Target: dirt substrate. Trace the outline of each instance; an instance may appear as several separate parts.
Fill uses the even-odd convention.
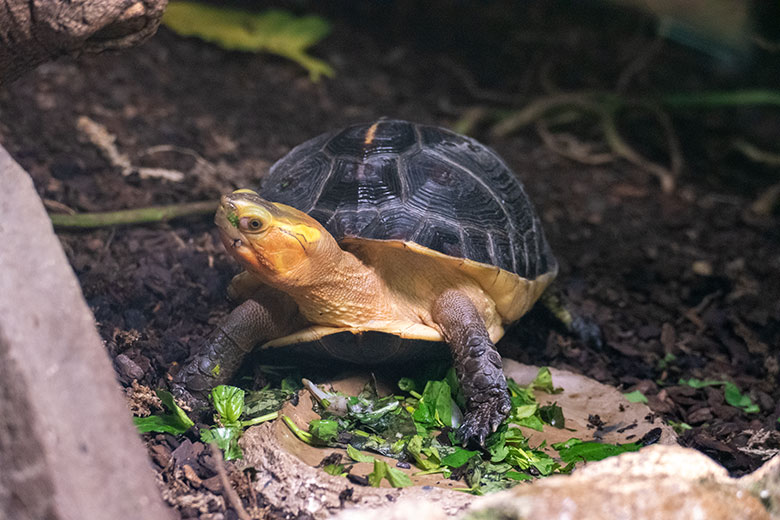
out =
[[[658,416],[692,426],[681,435],[682,444],[702,450],[737,475],[751,471],[780,448],[780,274],[780,217],[751,214],[750,203],[768,184],[760,168],[739,161],[724,143],[740,129],[722,130],[730,118],[742,128],[762,127],[757,136],[778,134],[780,126],[763,111],[728,113],[703,111],[674,119],[688,161],[676,192],[664,195],[653,177],[623,161],[588,167],[558,156],[545,147],[531,128],[506,138],[491,138],[488,125],[479,125],[471,134],[493,146],[521,176],[542,216],[549,239],[561,263],[560,284],[577,307],[592,315],[603,328],[607,346],[595,350],[551,329],[538,311],[511,330],[499,346],[503,355],[524,362],[574,370],[626,391],[641,390]],[[333,35],[316,52],[336,67],[337,77],[313,84],[298,66],[276,57],[228,53],[198,41],[180,39],[164,29],[148,43],[133,51],[48,64],[0,91],[0,140],[32,176],[48,207],[92,211],[211,199],[236,187],[255,186],[271,164],[301,141],[342,125],[388,116],[447,126],[455,123],[468,107],[491,105],[470,83],[469,60],[410,41],[386,40],[390,36],[337,22]],[[164,386],[171,363],[181,362],[230,308],[223,291],[238,267],[225,256],[208,216],[162,224],[82,232],[60,231],[61,240],[80,280],[123,385],[135,380],[152,388]],[[558,26],[517,41],[517,54],[529,59],[500,78],[487,78],[492,93],[538,95],[553,76],[565,87],[611,88],[620,71],[632,61],[625,46],[641,49],[652,43],[641,26],[600,33],[598,27]],[[151,457],[161,470],[167,497],[186,518],[207,512],[225,511],[211,458],[200,443],[159,434],[148,438]],[[704,88],[733,81],[715,72],[684,67],[686,51],[666,46],[634,83],[636,89],[667,91],[681,87]],[[75,130],[81,115],[104,125],[133,164],[175,169],[186,174],[181,182],[124,176]],[[695,389],[677,384],[680,378],[729,380],[748,393],[762,411],[748,415],[724,402],[722,387]],[[652,158],[663,161],[652,132],[628,121],[626,131]],[[248,474],[230,471],[247,508],[263,512],[263,497],[249,491]],[[590,63],[610,63],[602,68],[587,69]],[[225,518],[236,518],[229,506]]]

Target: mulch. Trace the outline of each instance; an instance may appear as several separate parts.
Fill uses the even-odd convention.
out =
[[[562,266],[558,284],[573,305],[600,324],[607,342],[601,349],[585,345],[550,327],[543,313],[534,310],[499,344],[502,354],[522,362],[570,369],[626,391],[641,390],[659,418],[691,426],[681,434],[681,443],[705,452],[737,476],[750,472],[780,448],[780,217],[751,214],[750,204],[769,183],[722,145],[729,118],[698,112],[676,119],[687,163],[676,191],[664,195],[653,177],[624,161],[589,167],[558,156],[545,147],[532,128],[507,137],[491,138],[489,124],[477,125],[472,134],[496,149],[523,179],[541,215],[550,241]],[[418,39],[392,39],[392,34],[355,26],[348,18],[337,22],[333,34],[315,52],[336,66],[337,77],[313,84],[297,65],[272,56],[229,53],[195,40],[178,38],[164,29],[144,46],[117,55],[90,56],[48,64],[0,91],[0,140],[30,174],[48,207],[95,211],[212,199],[236,187],[253,186],[275,160],[304,140],[341,125],[389,116],[448,126],[456,123],[466,108],[487,104],[471,82],[482,83],[483,92],[541,94],[541,77],[554,75],[561,87],[608,87],[629,59],[617,40],[635,46],[650,45],[651,35],[617,27],[600,34],[599,28],[541,22],[551,33],[517,40],[517,53],[529,57],[522,69],[507,67],[500,77],[489,77],[466,56]],[[146,226],[59,232],[123,385],[165,386],[170,366],[181,362],[230,308],[223,291],[238,267],[226,257],[209,216]],[[234,509],[226,505],[210,452],[194,436],[146,435],[150,456],[167,484],[164,494],[185,518],[237,518]],[[703,88],[736,81],[704,67],[684,68],[685,60],[698,61],[688,50],[670,47],[637,81],[636,89],[674,90],[681,85]],[[181,182],[123,176],[75,131],[80,115],[96,120],[117,137],[117,147],[137,164],[181,170],[186,176]],[[762,411],[749,414],[725,403],[722,386],[695,389],[678,383],[681,378],[729,380],[750,396]],[[228,465],[230,477],[250,512],[279,518],[248,485],[251,476]],[[780,122],[761,115],[762,133],[780,134]],[[633,142],[657,142],[635,125],[628,131]],[[735,120],[732,133],[752,128],[745,112]],[[650,146],[644,151],[662,163],[662,154]],[[209,168],[181,149],[195,151]],[[594,62],[614,64],[591,70]]]

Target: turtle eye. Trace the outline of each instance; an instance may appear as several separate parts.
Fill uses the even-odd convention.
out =
[[[253,217],[243,217],[239,219],[239,228],[244,231],[251,233],[256,233],[262,231],[264,228],[263,222],[259,218]]]

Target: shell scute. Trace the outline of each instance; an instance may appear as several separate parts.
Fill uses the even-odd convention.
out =
[[[443,254],[492,265],[530,280],[558,269],[546,241],[537,216],[519,180],[494,151],[472,139],[444,129],[392,120],[381,120],[372,124],[354,125],[338,132],[323,135],[297,147],[273,166],[261,192],[265,198],[290,205],[307,212],[321,223],[336,239],[359,238],[413,242]]]

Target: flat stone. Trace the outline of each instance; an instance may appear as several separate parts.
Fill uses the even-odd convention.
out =
[[[465,520],[496,518],[507,520],[522,520],[542,518],[549,520],[594,520],[617,519],[648,520],[688,520],[692,518],[704,518],[708,520],[777,520],[780,516],[780,457],[775,457],[754,473],[740,479],[731,479],[725,469],[698,451],[677,446],[656,445],[586,465],[572,474],[549,477],[484,497],[474,498],[468,511],[456,517]],[[425,518],[429,520],[445,520],[452,517],[439,504],[429,501],[415,500],[372,510],[357,508],[345,511],[337,516],[337,520],[397,520],[413,518]]]
[[[171,510],[164,506],[154,483],[154,472],[132,422],[111,364],[81,291],[30,178],[4,149],[0,147],[0,327],[0,483],[0,517],[13,519],[142,518],[151,520],[172,518]]]

